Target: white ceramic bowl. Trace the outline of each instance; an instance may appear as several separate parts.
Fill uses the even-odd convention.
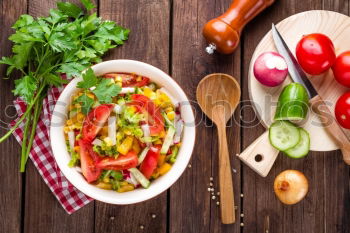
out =
[[[59,167],[67,179],[78,189],[87,195],[97,200],[108,203],[115,204],[131,204],[147,200],[153,198],[167,189],[179,178],[186,168],[190,159],[193,150],[195,139],[195,124],[194,115],[187,97],[184,92],[176,82],[168,75],[159,69],[151,65],[141,62],[130,60],[111,60],[97,64],[92,67],[96,75],[100,75],[111,72],[125,72],[134,73],[149,77],[152,81],[163,87],[176,99],[181,102],[181,112],[182,118],[185,122],[185,126],[183,131],[182,142],[178,155],[177,160],[170,171],[164,175],[153,181],[148,189],[139,188],[129,192],[121,193],[111,190],[104,190],[88,183],[81,174],[74,168],[67,167],[70,160],[70,155],[67,151],[63,128],[67,117],[68,107],[70,103],[72,94],[77,90],[76,85],[82,78],[75,78],[68,84],[60,96],[55,106],[51,121],[50,134],[51,145],[54,156]]]

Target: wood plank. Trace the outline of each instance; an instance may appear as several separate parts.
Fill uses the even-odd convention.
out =
[[[129,40],[123,46],[112,51],[105,60],[122,58],[142,61],[153,65],[168,73],[169,69],[169,16],[170,8],[169,1],[165,0],[105,0],[100,2],[100,16],[106,19],[114,20],[125,27],[130,28],[131,32]],[[165,232],[167,227],[167,193],[165,192],[157,197],[142,203],[126,206],[116,206],[105,204],[100,202],[96,202],[95,219],[95,233],[122,232],[141,232],[140,226],[144,227],[143,232],[150,232],[154,233],[161,232]],[[151,218],[152,214],[156,214],[156,218]]]
[[[2,221],[0,225],[0,232],[8,232],[19,233],[21,230],[21,209],[22,211],[21,200],[23,198],[22,191],[22,176],[19,171],[20,154],[19,145],[14,137],[10,136],[6,141],[0,144],[0,149],[1,153],[0,160],[0,181],[2,188],[0,195],[0,217]],[[1,30],[0,39],[0,43],[2,47],[0,51],[0,57],[5,56],[9,56],[11,53],[11,44],[7,37],[15,31],[10,28],[20,15],[26,13],[27,0],[21,0],[14,4],[10,1],[4,1],[0,3],[0,26]],[[0,106],[2,106],[2,110],[0,113],[0,117],[2,124],[0,131],[0,135],[6,134],[7,128],[7,124],[17,117],[13,114],[17,113],[12,105],[13,97],[11,91],[14,87],[12,78],[16,78],[20,74],[15,74],[10,80],[0,79],[0,85],[2,89],[0,93]],[[6,76],[6,65],[0,65],[0,72],[2,78]]]
[[[270,223],[270,232],[325,232],[325,227],[324,223],[325,215],[324,210],[326,201],[325,188],[326,190],[324,168],[329,165],[325,162],[327,157],[340,158],[336,152],[322,153],[311,152],[305,159],[297,160],[293,160],[280,154],[268,177],[264,178],[260,177],[247,167],[243,165],[243,180],[244,200],[243,204],[244,220],[244,232],[250,233],[255,232],[263,232],[264,228],[264,218],[269,215]],[[313,1],[304,2],[296,1],[278,1],[254,20],[246,29],[244,37],[243,71],[243,77],[246,77],[248,71],[250,59],[255,48],[260,40],[271,27],[271,22],[276,23],[288,16],[305,10],[318,9],[322,8],[322,1]],[[306,198],[300,203],[294,206],[285,206],[278,201],[273,192],[273,181],[276,175],[286,169],[296,169],[305,173],[309,180],[310,184],[310,190]],[[243,148],[247,147],[254,139],[264,132],[264,128],[259,125],[256,127],[250,127],[243,130]],[[255,114],[252,109],[243,112],[243,120],[254,119]],[[247,81],[243,78],[244,88],[244,99],[248,101]],[[254,123],[258,123],[257,119]]]
[[[238,48],[234,55],[224,56],[215,54],[211,56],[204,51],[206,44],[202,35],[202,28],[207,21],[223,13],[225,9],[229,6],[230,1],[210,1],[189,0],[187,1],[175,0],[173,8],[173,21],[172,74],[174,79],[181,85],[188,96],[193,102],[197,125],[197,139],[191,162],[191,168],[188,168],[176,184],[171,188],[170,201],[170,231],[175,233],[182,232],[239,232],[240,228],[239,226],[240,218],[239,219],[240,208],[236,212],[237,219],[235,225],[222,225],[220,219],[220,213],[219,208],[216,204],[218,198],[216,193],[219,189],[218,184],[217,130],[213,128],[213,124],[202,114],[199,107],[195,102],[195,93],[198,82],[205,76],[210,73],[219,72],[227,73],[234,76],[239,82],[240,76],[240,49]],[[239,152],[240,142],[239,138],[240,130],[236,122],[230,120],[229,125],[233,126],[227,128],[229,150],[231,154],[231,161],[232,167],[238,172],[233,174],[233,178],[235,197],[235,204],[240,207],[240,166],[239,162],[234,155]],[[211,194],[206,190],[209,186],[211,176],[214,178],[213,183],[214,185],[216,200],[211,200]],[[236,111],[236,119],[238,119],[239,110]]]
[[[349,167],[343,162],[341,153],[339,152],[327,154],[324,158],[325,163],[324,166],[324,179],[325,187],[324,191],[325,199],[325,206],[324,210],[325,216],[324,222],[325,228],[325,232],[349,232],[350,228],[350,223],[348,220],[350,216],[350,204]],[[332,0],[323,0],[323,9],[326,10],[336,11],[343,14],[348,15],[350,14],[350,1]]]
[[[94,220],[94,204],[92,203],[84,207],[77,212],[71,215],[68,215],[51,192],[36,169],[32,162],[28,162],[26,174],[25,207],[24,232],[30,233],[34,232],[38,233],[43,232],[47,233],[52,232],[52,233],[61,232],[86,232],[88,233],[93,232]],[[55,0],[30,0],[28,9],[30,14],[33,16],[39,16],[48,15],[49,9],[57,7],[56,6]],[[72,2],[79,3],[79,0],[71,1]],[[77,224],[82,222],[85,224]]]

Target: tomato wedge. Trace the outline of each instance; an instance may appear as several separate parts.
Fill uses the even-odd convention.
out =
[[[86,142],[91,143],[99,132],[107,120],[111,113],[113,109],[114,105],[112,104],[102,104],[91,110],[87,117],[85,119],[83,123],[82,134],[82,139]]]
[[[152,146],[148,152],[144,160],[141,164],[139,169],[147,179],[149,179],[153,173],[157,166],[158,160],[159,159],[161,146],[159,145],[155,146]]]
[[[152,100],[145,96],[140,94],[133,94],[130,98],[134,101],[129,105],[132,105],[136,107],[139,112],[147,112],[148,114],[148,122],[151,136],[153,136],[157,135],[162,131],[164,130],[164,119],[162,115],[161,116],[160,108],[156,107]]]
[[[145,86],[149,83],[150,79],[144,76],[139,76],[135,74],[125,73],[109,73],[104,75],[105,78],[115,78],[118,76],[122,78],[122,87],[140,87]]]
[[[91,145],[88,144],[82,140],[79,140],[78,143],[79,144],[80,160],[82,172],[84,176],[89,183],[93,182],[97,180],[101,174],[101,169],[97,168],[95,164],[94,158],[91,156],[90,151]]]
[[[109,170],[125,170],[127,169],[136,167],[138,163],[138,158],[135,152],[134,151],[130,151],[125,155],[120,155],[117,159],[111,158],[106,158],[101,160],[97,163],[97,167],[102,169]]]

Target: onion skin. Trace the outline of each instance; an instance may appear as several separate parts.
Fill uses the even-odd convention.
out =
[[[265,52],[260,55],[256,60],[254,64],[254,70],[253,68],[255,78],[262,84],[269,87],[274,87],[279,85],[283,83],[287,76],[288,72],[287,64],[286,63],[283,57],[279,54],[275,52]]]
[[[292,205],[297,203],[301,201],[306,195],[308,191],[308,181],[304,174],[299,171],[295,170],[286,170],[282,172],[275,178],[274,185],[274,190],[276,195],[281,202],[288,205]]]

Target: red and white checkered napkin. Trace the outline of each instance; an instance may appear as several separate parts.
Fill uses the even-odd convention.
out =
[[[48,96],[43,101],[43,108],[37,127],[32,149],[29,156],[38,170],[45,182],[66,211],[70,214],[84,206],[93,200],[93,199],[87,196],[75,188],[64,176],[57,165],[52,152],[51,149],[49,137],[49,129],[51,116],[56,102],[63,88],[53,88],[48,91]],[[25,102],[17,98],[14,102],[19,118],[22,115],[26,108]],[[15,130],[13,134],[19,143],[22,144],[22,139],[24,126],[24,122],[22,122],[19,127]],[[15,124],[15,120],[12,124]]]

